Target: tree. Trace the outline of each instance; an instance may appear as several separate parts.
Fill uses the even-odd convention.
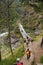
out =
[[[0,46],[0,62],[2,60],[1,55],[1,43]]]
[[[4,22],[5,25],[5,22],[4,21],[6,20],[7,26],[8,26],[8,32],[9,32],[9,46],[10,46],[10,49],[13,56],[12,47],[11,47],[11,38],[10,38],[10,20],[11,18],[10,18],[10,8],[11,8],[11,5],[14,2],[14,0],[7,0],[5,1],[5,0],[1,0],[0,2],[1,2],[1,4],[3,4],[3,5],[1,5],[1,11],[0,12],[1,15],[0,17],[1,17],[1,23],[3,23]],[[3,19],[4,19],[4,20]],[[3,20],[3,21],[2,20]]]
[[[11,44],[11,39],[10,36],[11,38],[10,33],[10,17],[9,19],[10,14],[9,10],[10,6],[12,3],[12,1],[9,5],[9,0],[8,1],[8,6],[7,4],[8,10],[8,25],[9,29],[8,27],[9,35],[9,45],[11,50],[12,56],[13,54]]]

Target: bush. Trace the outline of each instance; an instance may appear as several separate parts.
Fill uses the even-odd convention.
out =
[[[41,56],[40,59],[40,63],[43,63],[43,56]]]
[[[34,10],[37,12],[41,12],[43,9],[43,4],[42,3],[38,3],[38,5],[34,6]]]
[[[36,64],[35,63],[34,59],[31,64],[32,65]]]
[[[20,59],[22,57],[24,53],[24,48],[22,44],[19,48],[15,49],[13,57],[11,55],[6,59],[4,59],[1,63],[0,61],[0,65],[13,65],[14,62],[16,62],[16,60],[19,56]]]

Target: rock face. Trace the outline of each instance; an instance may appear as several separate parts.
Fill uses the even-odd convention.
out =
[[[11,44],[14,44],[19,41],[17,38],[13,39],[15,38],[11,38]]]
[[[11,44],[14,44],[20,40],[16,37],[17,36],[12,35],[11,36]],[[4,38],[4,43],[9,42],[9,40],[8,36]]]

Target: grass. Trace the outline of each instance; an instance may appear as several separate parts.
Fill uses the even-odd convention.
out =
[[[43,56],[41,56],[40,59],[40,63],[42,63],[43,65]]]
[[[30,38],[31,37],[33,41],[36,41],[36,36],[34,34],[30,34]]]
[[[34,59],[31,64],[32,65],[36,64],[35,63]]]
[[[41,34],[39,35],[43,37],[43,33]]]
[[[24,54],[24,48],[22,44],[18,49],[17,47],[13,53],[14,53],[13,58],[11,55],[6,59],[2,60],[0,63],[0,65],[13,65],[14,62],[16,62],[16,60],[19,56],[20,59]]]

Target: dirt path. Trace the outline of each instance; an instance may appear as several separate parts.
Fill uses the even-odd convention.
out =
[[[40,62],[40,58],[42,54],[43,56],[43,48],[41,48],[39,44],[40,44],[41,39],[39,40],[38,41],[33,43],[32,47],[35,55],[35,60],[38,64]]]
[[[26,55],[25,54],[21,60],[22,61],[24,65],[31,65],[32,60],[33,62],[34,56],[35,58],[36,63],[39,63],[40,57],[43,53],[43,49],[39,46],[39,44],[41,40],[40,38],[37,42],[33,42],[33,43],[29,45],[29,48],[33,49],[32,50],[31,56],[29,60],[26,59]]]

